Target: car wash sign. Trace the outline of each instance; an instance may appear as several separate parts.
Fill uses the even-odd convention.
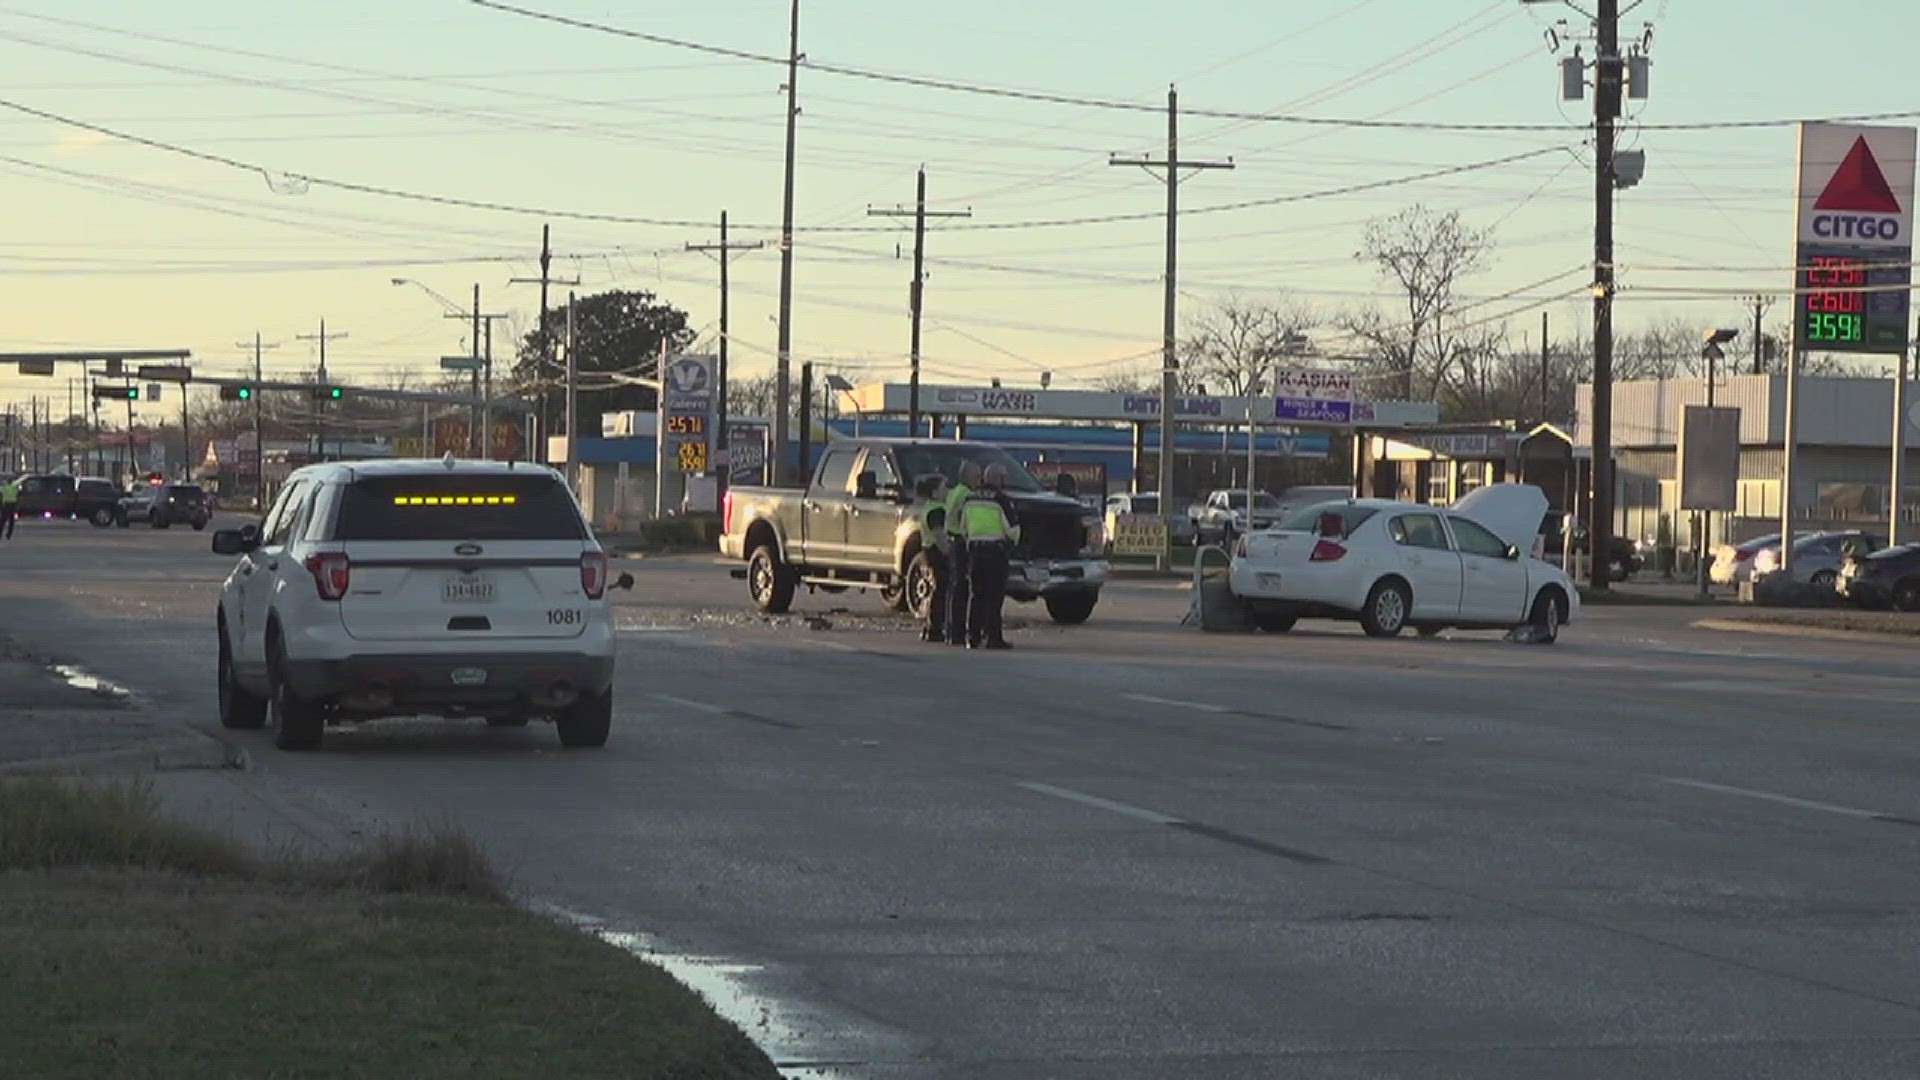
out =
[[[1907,348],[1911,275],[1916,129],[1819,123],[1801,124],[1800,137],[1795,284],[1797,348],[1807,351],[1855,353],[1901,353]]]

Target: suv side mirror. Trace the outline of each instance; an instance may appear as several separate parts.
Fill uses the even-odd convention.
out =
[[[255,550],[259,545],[259,529],[250,525],[237,530],[219,530],[214,533],[211,544],[214,553],[225,555],[239,555]]]
[[[873,471],[863,471],[856,476],[855,497],[863,499],[872,499],[878,497],[877,477]]]

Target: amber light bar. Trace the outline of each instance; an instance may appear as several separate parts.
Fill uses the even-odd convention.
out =
[[[487,506],[514,505],[518,498],[513,495],[447,495],[443,496],[395,496],[392,503],[396,506]]]

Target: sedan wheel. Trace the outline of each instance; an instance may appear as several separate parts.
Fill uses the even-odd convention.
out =
[[[1369,595],[1361,615],[1362,627],[1370,637],[1395,637],[1404,629],[1410,608],[1410,593],[1405,585],[1397,581],[1388,580],[1376,584]]]

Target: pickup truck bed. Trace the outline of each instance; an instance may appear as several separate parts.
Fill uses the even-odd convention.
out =
[[[796,587],[877,589],[891,605],[922,618],[933,591],[932,570],[920,556],[919,505],[911,496],[914,480],[934,470],[955,478],[963,462],[1000,463],[1009,470],[1008,494],[1023,532],[1011,563],[1007,593],[1015,601],[1043,600],[1055,622],[1078,624],[1090,617],[1109,571],[1100,557],[1099,519],[1074,500],[1045,492],[1018,463],[994,445],[961,441],[853,439],[830,442],[805,488],[733,487],[727,493],[720,550],[728,560],[746,563],[735,575],[746,578],[755,605],[768,613],[788,610]]]

